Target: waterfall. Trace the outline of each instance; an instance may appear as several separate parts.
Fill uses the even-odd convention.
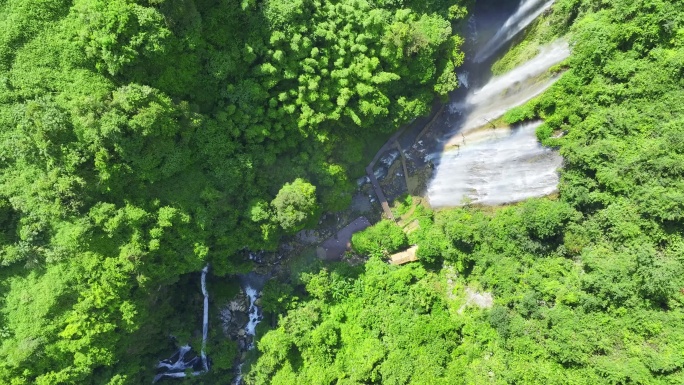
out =
[[[257,325],[261,322],[262,318],[261,311],[257,305],[256,307],[256,301],[258,298],[258,293],[256,289],[248,285],[247,284],[245,291],[250,301],[250,305],[248,313],[249,315],[249,319],[248,323],[245,328],[245,333],[253,338],[256,334],[256,329]],[[253,339],[250,345],[250,349],[254,347]]]
[[[493,78],[481,88],[470,91],[463,101],[450,104],[450,110],[465,116],[466,120],[457,127],[462,134],[487,124],[487,122],[502,116],[507,110],[525,103],[545,90],[558,79],[547,74],[549,68],[563,61],[571,54],[567,43],[561,40],[541,48],[540,52],[536,57],[505,74],[501,76]]]
[[[202,270],[201,281],[201,288],[203,295],[204,299],[203,308],[203,335],[201,351],[202,364],[205,372],[209,370],[205,351],[208,332],[208,325],[209,319],[208,315],[209,303],[209,297],[208,292],[206,286],[206,276],[210,265],[206,265]]]
[[[548,74],[548,69],[568,57],[570,52],[566,41],[557,41],[542,49],[536,57],[505,74],[491,79],[482,88],[470,90],[463,100],[450,104],[450,110],[460,117],[449,133],[438,142],[443,143],[445,151],[427,156],[435,161],[436,167],[434,175],[429,184],[427,194],[432,207],[458,206],[466,202],[495,205],[519,201],[531,197],[547,195],[555,191],[558,181],[557,169],[562,165],[562,159],[555,151],[542,147],[538,142],[534,131],[542,122],[531,123],[515,128],[495,128],[492,122],[512,108],[523,104],[541,93],[553,84],[559,77]]]
[[[428,189],[428,194],[431,206],[436,207],[458,206],[466,202],[477,204],[496,205],[519,201],[531,197],[547,195],[555,191],[558,183],[557,169],[562,165],[562,158],[554,151],[539,144],[534,131],[542,122],[527,123],[516,129],[500,129],[477,132],[463,137],[464,144],[456,151],[446,151],[440,159],[436,174]]]
[[[552,6],[554,0],[545,1],[543,0],[523,0],[516,12],[510,17],[498,31],[484,46],[475,56],[474,61],[480,63],[486,60],[505,44],[509,41],[530,24],[540,15]]]
[[[245,335],[248,336],[249,343],[247,346],[247,350],[251,350],[255,348],[254,340],[256,333],[256,326],[262,321],[263,317],[261,310],[257,305],[257,301],[260,296],[260,290],[264,285],[267,277],[258,275],[253,272],[242,277],[242,281],[244,286],[244,291],[249,299],[249,307],[248,312],[249,320],[245,328]],[[237,367],[237,374],[233,385],[242,385],[242,369],[243,363],[240,363]]]
[[[180,347],[176,353],[168,359],[163,360],[158,363],[157,368],[165,371],[156,375],[153,380],[153,384],[165,377],[172,378],[179,378],[186,377],[188,368],[193,370],[189,373],[194,377],[208,371],[209,368],[205,350],[208,332],[209,295],[206,286],[206,278],[209,268],[208,264],[202,269],[201,282],[201,290],[204,298],[203,303],[203,338],[200,353],[200,357],[195,356],[187,360],[186,357],[192,348],[187,344]],[[201,365],[201,369],[197,370],[197,365]]]

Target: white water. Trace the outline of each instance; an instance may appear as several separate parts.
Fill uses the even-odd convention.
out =
[[[428,187],[428,198],[433,207],[459,206],[467,202],[479,204],[494,205],[515,202],[531,197],[547,195],[555,191],[558,181],[557,169],[562,165],[562,159],[555,151],[542,147],[538,142],[534,131],[540,123],[527,124],[516,129],[494,128],[492,122],[510,109],[523,104],[544,91],[556,81],[557,77],[547,75],[549,68],[567,58],[570,53],[567,43],[558,41],[541,50],[539,55],[504,75],[493,78],[481,88],[469,92],[462,102],[455,103],[450,106],[451,111],[463,116],[452,132],[443,139],[445,150],[441,153],[428,155],[437,165],[434,176]]]
[[[208,321],[209,297],[208,292],[206,286],[206,276],[208,272],[209,266],[207,265],[202,269],[201,282],[201,287],[204,298],[203,311],[203,338],[202,342],[201,351],[202,364],[205,372],[209,370],[205,349],[206,349],[206,344],[208,332]]]
[[[187,369],[192,369],[197,365],[200,358],[196,357],[186,361],[185,356],[192,348],[187,344],[180,347],[178,351],[170,358],[159,362],[157,366],[158,369],[165,369],[165,371],[156,375],[153,380],[153,384],[165,377],[174,378],[181,378],[187,376]],[[196,376],[208,371],[209,369],[205,350],[208,332],[208,321],[209,295],[206,286],[206,278],[209,268],[208,264],[202,269],[201,282],[201,290],[204,298],[203,309],[203,339],[200,353],[202,370],[189,372],[192,376]]]
[[[431,206],[436,207],[459,206],[469,201],[478,204],[495,205],[514,202],[537,196],[544,196],[554,192],[558,182],[557,169],[562,165],[562,158],[553,150],[543,147],[538,142],[534,131],[541,122],[536,122],[511,130],[493,130],[489,137],[480,133],[473,133],[472,138],[465,136],[466,145],[455,151],[445,152],[440,159],[435,176],[427,190]]]
[[[180,370],[184,370],[186,364],[184,360],[185,355],[192,349],[189,345],[185,345],[180,347],[178,353],[177,351],[178,358],[175,362],[167,361],[159,361],[158,367],[162,367],[175,371]]]
[[[484,46],[475,56],[474,61],[479,63],[484,61],[499,50],[505,44],[519,33],[545,11],[550,8],[554,0],[544,2],[544,0],[523,0],[515,13],[506,21],[502,27]]]
[[[251,341],[247,349],[251,351],[254,347],[254,338],[256,334],[256,328],[263,318],[260,308],[256,304],[259,294],[257,290],[247,283],[245,287],[245,292],[249,299],[249,311],[248,309],[249,320],[245,328],[245,334],[251,337]],[[239,363],[237,370],[237,375],[234,384],[239,385],[242,383],[242,363]]]
[[[464,87],[465,88],[469,88],[469,72],[467,71],[462,71],[464,72],[459,72],[458,71],[457,76],[459,83],[459,85]]]
[[[256,306],[256,301],[258,297],[258,291],[247,284],[245,291],[248,297],[250,302],[249,313],[249,321],[245,328],[245,331],[247,335],[254,337],[256,333],[256,329],[257,325],[261,322],[262,318],[261,312],[258,306]],[[250,346],[250,349],[254,347],[253,341]]]
[[[476,128],[487,125],[489,121],[497,119],[510,109],[523,104],[540,94],[554,83],[558,78],[546,74],[549,68],[565,60],[570,54],[568,44],[561,40],[541,48],[540,52],[536,57],[507,73],[501,76],[492,78],[489,82],[479,89],[469,92],[464,102],[455,103],[450,106],[451,112],[457,112],[465,116],[466,120],[458,127],[460,133],[466,133]]]

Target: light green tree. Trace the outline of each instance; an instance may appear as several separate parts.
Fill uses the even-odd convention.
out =
[[[298,231],[305,227],[306,223],[313,218],[318,208],[316,197],[316,187],[303,179],[297,178],[294,182],[285,184],[271,203],[275,212],[275,220],[287,233],[293,233]]]

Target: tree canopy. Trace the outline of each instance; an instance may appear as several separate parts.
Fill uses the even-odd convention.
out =
[[[320,212],[343,209],[351,200],[353,170],[372,149],[364,145],[429,110],[432,100],[458,86],[452,70],[462,62],[461,39],[451,33],[451,22],[464,11],[443,1],[291,0],[10,0],[0,1],[0,265],[0,382],[10,384],[104,383],[137,384],[151,381],[153,366],[170,334],[179,335],[178,325],[163,321],[177,310],[167,297],[176,291],[172,285],[209,262],[215,274],[223,275],[249,269],[245,251],[273,248],[280,236],[302,229]]]
[[[504,117],[509,123],[539,117],[545,121],[536,134],[544,144],[558,148],[564,158],[558,195],[495,208],[467,207],[420,214],[420,228],[408,233],[408,244],[417,244],[422,265],[388,266],[372,257],[359,272],[333,266],[292,282],[298,298],[296,305],[277,309],[282,315],[276,328],[264,334],[258,345],[260,355],[251,368],[247,383],[388,384],[676,384],[684,382],[684,226],[683,171],[684,157],[684,9],[680,1],[610,1],[558,0],[542,20],[557,34],[565,35],[572,43],[572,57],[553,71],[563,72],[558,82],[542,95]],[[382,223],[357,236],[357,243],[387,224]],[[491,309],[483,299],[488,293],[494,298]],[[360,253],[373,254],[373,249],[357,248]]]

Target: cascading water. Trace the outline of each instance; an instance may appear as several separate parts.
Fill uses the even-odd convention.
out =
[[[505,44],[519,33],[545,11],[553,5],[554,0],[547,1],[541,0],[523,0],[518,9],[504,24],[502,28],[487,42],[483,48],[479,50],[474,59],[474,61],[479,63],[484,61],[499,50]]]
[[[435,176],[429,187],[428,192],[431,206],[436,207],[456,206],[468,202],[478,204],[495,205],[519,201],[530,197],[547,195],[555,191],[558,181],[557,169],[562,165],[562,158],[553,150],[542,146],[537,142],[535,130],[542,122],[534,122],[512,129],[502,129],[477,132],[462,137],[465,144],[456,151],[446,151],[440,159]]]
[[[507,73],[501,76],[493,78],[482,87],[468,93],[464,101],[453,103],[450,107],[451,111],[465,117],[465,121],[456,127],[460,133],[465,133],[482,126],[504,114],[507,110],[525,103],[534,97],[540,94],[556,81],[557,77],[548,75],[549,68],[565,60],[569,56],[570,52],[567,42],[558,41],[548,46],[542,48],[536,57]]]
[[[246,334],[252,337],[254,337],[256,333],[256,328],[263,318],[261,312],[260,308],[256,305],[256,301],[258,298],[258,291],[250,286],[247,286],[245,290],[250,302],[250,305],[248,313],[249,315],[249,319],[248,323],[245,328]],[[250,345],[250,349],[254,347],[254,342],[253,339]]]
[[[245,293],[249,299],[249,307],[248,312],[249,320],[245,328],[245,334],[248,340],[247,350],[251,350],[255,347],[254,342],[254,338],[256,335],[256,326],[262,321],[263,317],[260,307],[257,305],[257,301],[260,295],[260,290],[263,286],[267,277],[258,275],[254,273],[251,273],[242,277],[243,288]],[[243,363],[240,363],[237,367],[237,373],[234,385],[242,385],[242,369]]]
[[[569,51],[566,42],[557,42],[542,50],[538,56],[501,77],[495,77],[479,89],[468,93],[464,102],[454,103],[451,108],[463,117],[444,141],[446,150],[434,158],[437,168],[428,188],[429,203],[434,207],[458,206],[466,201],[482,204],[499,204],[519,201],[530,197],[547,195],[555,190],[558,182],[556,171],[563,161],[556,152],[542,147],[538,142],[534,130],[539,124],[526,125],[515,130],[505,129],[493,129],[487,126],[511,108],[523,104],[550,87],[557,78],[541,76],[552,66],[567,58]]]
[[[172,378],[179,378],[186,377],[189,369],[192,376],[196,376],[208,371],[209,367],[205,350],[208,332],[209,295],[206,286],[206,278],[209,268],[208,264],[202,269],[201,282],[201,290],[204,298],[203,303],[203,336],[200,354],[200,357],[195,356],[186,360],[188,353],[193,349],[187,344],[180,347],[178,351],[173,356],[158,363],[157,368],[164,371],[156,375],[153,380],[153,384],[165,377]]]
[[[206,276],[208,272],[209,266],[207,265],[202,269],[201,282],[201,287],[204,299],[203,308],[203,336],[201,350],[202,366],[203,364],[204,371],[208,371],[209,369],[205,350],[208,333],[208,321],[209,297],[208,292],[206,286]]]
[[[467,93],[455,94],[442,128],[431,137],[439,151],[426,155],[424,160],[434,163],[435,169],[427,190],[429,202],[434,207],[458,206],[467,202],[494,205],[514,202],[537,196],[549,195],[557,188],[558,178],[557,169],[562,165],[562,157],[551,149],[542,147],[536,138],[535,131],[541,122],[529,123],[515,128],[497,128],[494,122],[510,109],[524,104],[547,89],[559,78],[558,74],[551,73],[549,69],[565,60],[571,54],[568,45],[565,41],[560,40],[542,48],[537,56],[507,73],[490,79],[482,86],[477,83],[488,76],[487,69],[471,62]],[[534,0],[524,0],[517,10],[502,25],[479,51],[474,61],[484,61],[499,50],[510,39],[552,5],[552,1]]]

